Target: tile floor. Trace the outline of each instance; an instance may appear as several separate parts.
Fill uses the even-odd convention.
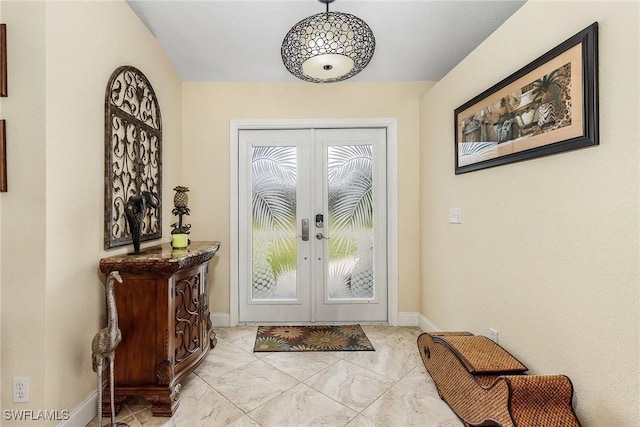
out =
[[[243,427],[248,426],[345,426],[352,427],[381,426],[402,427],[406,426],[439,427],[463,426],[458,418],[439,397],[432,380],[426,372],[417,349],[416,340],[421,330],[417,328],[364,325],[362,327],[377,351],[370,352],[252,353],[257,327],[216,328],[218,343],[198,369],[183,381],[180,406],[172,418],[153,417],[148,404],[141,398],[127,398],[117,419],[131,427],[148,426],[210,427],[219,426]],[[97,426],[96,418],[87,426]],[[104,426],[110,419],[104,418]]]

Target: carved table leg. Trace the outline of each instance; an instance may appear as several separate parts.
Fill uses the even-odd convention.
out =
[[[111,413],[111,403],[110,392],[108,387],[103,389],[102,409],[103,407],[103,416],[109,416]],[[114,400],[115,413],[117,416],[120,412],[123,404],[126,398],[126,395],[119,394],[116,389]]]
[[[217,342],[217,339],[216,334],[211,328],[210,330],[209,336],[210,344],[210,348],[212,349],[216,346]]]
[[[176,384],[173,388],[159,394],[147,396],[147,400],[152,404],[152,412],[153,416],[171,417],[175,412],[179,405],[180,401],[180,394],[181,384]]]

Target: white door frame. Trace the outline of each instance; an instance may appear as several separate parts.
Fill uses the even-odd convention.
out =
[[[388,279],[388,325],[397,326],[399,314],[398,305],[398,202],[397,195],[398,191],[397,122],[396,118],[379,118],[374,119],[307,119],[277,120],[230,120],[230,274],[229,305],[230,315],[229,320],[230,326],[237,326],[239,322],[238,294],[239,244],[238,236],[239,230],[238,213],[239,215],[238,197],[239,183],[238,179],[239,163],[238,152],[239,130],[244,129],[273,129],[330,128],[357,128],[378,127],[387,129],[387,223],[388,265],[387,269]]]

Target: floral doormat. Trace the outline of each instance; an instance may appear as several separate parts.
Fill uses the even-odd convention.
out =
[[[259,326],[253,352],[291,352],[314,351],[376,351],[362,329],[359,325],[321,326]]]

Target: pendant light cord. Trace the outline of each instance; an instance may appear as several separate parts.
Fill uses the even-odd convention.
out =
[[[325,3],[326,5],[326,12],[328,18],[329,10],[329,4],[333,2],[335,0],[318,0],[322,3]]]

